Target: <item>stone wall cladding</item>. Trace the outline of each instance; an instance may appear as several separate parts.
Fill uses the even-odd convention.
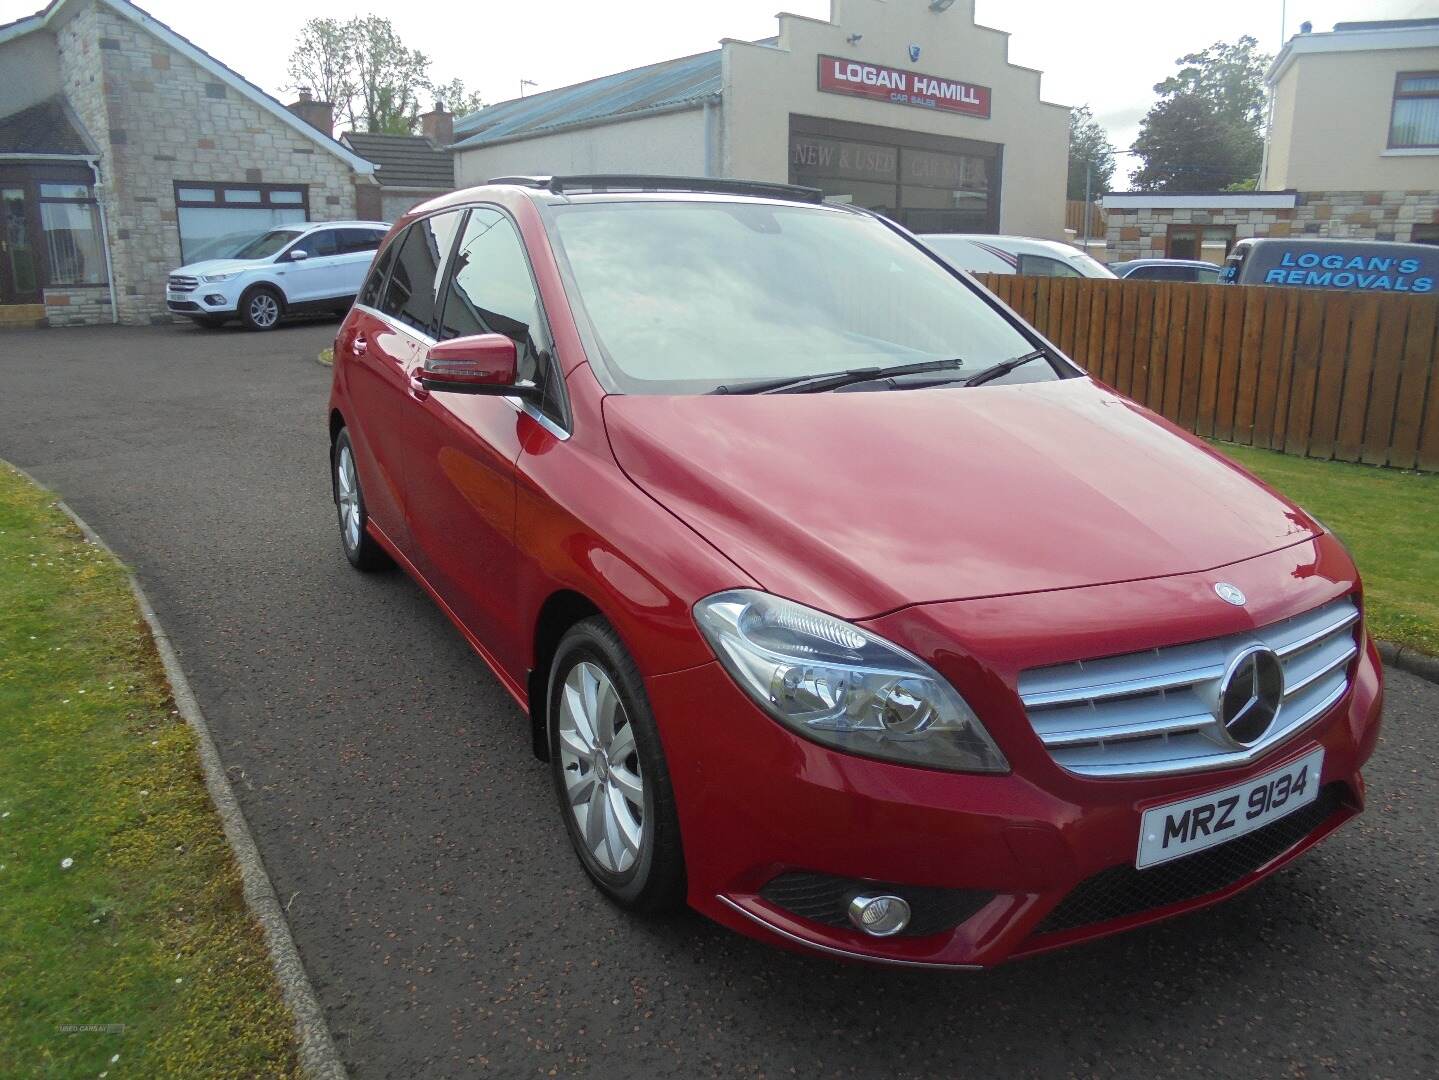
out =
[[[105,287],[49,287],[44,290],[43,297],[47,322],[52,327],[104,324],[112,322],[109,291]]]
[[[175,181],[298,183],[308,185],[310,218],[319,220],[355,217],[354,173],[345,162],[108,7],[97,2],[83,9],[61,29],[58,39],[65,90],[78,116],[101,148],[104,186],[100,194],[109,221],[112,264],[121,322],[133,324],[170,320],[163,298],[167,272],[181,263],[174,189]]]
[[[1404,242],[1412,240],[1415,225],[1439,224],[1439,191],[1390,191],[1382,192],[1300,192],[1295,208],[1233,209],[1153,209],[1119,208],[1108,209],[1107,253],[1111,260],[1166,257],[1168,229],[1171,224],[1234,226],[1236,239],[1251,237],[1303,237],[1349,239],[1373,239]]]

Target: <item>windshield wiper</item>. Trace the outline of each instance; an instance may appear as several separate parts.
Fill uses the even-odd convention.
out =
[[[1050,354],[1048,349],[1039,349],[999,363],[976,374],[965,381],[964,386],[977,386],[1007,374],[1021,366],[1037,359],[1045,358]]]
[[[965,364],[962,359],[955,358],[884,367],[867,367],[810,376],[791,377],[720,386],[710,393],[727,394],[809,393],[833,389],[847,385],[907,375],[959,369]]]

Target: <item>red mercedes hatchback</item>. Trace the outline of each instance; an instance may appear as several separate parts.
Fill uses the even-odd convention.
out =
[[[560,816],[588,876],[619,905],[647,912],[686,902],[727,926],[779,945],[847,958],[923,967],[972,968],[1125,929],[1224,899],[1285,864],[1358,812],[1379,724],[1382,672],[1363,623],[1360,581],[1344,548],[1323,526],[1205,445],[1088,376],[1001,303],[890,221],[797,187],[675,177],[509,178],[420,205],[393,228],[337,338],[328,430],[343,552],[362,571],[396,562],[432,596],[531,718],[534,753],[550,763]]]

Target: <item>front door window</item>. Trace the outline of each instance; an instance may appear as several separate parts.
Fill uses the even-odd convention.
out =
[[[39,297],[39,273],[26,191],[19,187],[0,187],[0,303],[35,302]]]

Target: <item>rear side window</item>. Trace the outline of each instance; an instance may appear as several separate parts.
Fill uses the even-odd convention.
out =
[[[398,237],[385,250],[372,267],[356,302],[372,308],[377,308],[383,293],[387,274],[403,237]]]
[[[1022,253],[1018,258],[1017,273],[1021,275],[1055,277],[1081,277],[1079,271],[1059,260],[1049,257]]]
[[[380,311],[427,335],[434,334],[438,316],[437,305],[444,277],[443,270],[453,244],[455,233],[463,217],[463,211],[456,210],[426,218],[411,225],[399,242],[399,248]]]
[[[353,253],[377,250],[384,233],[370,229],[351,229],[339,230],[340,236],[339,249],[340,253]]]
[[[1213,284],[1218,283],[1220,276],[1220,271],[1216,269],[1204,268],[1197,268],[1195,272],[1195,279],[1198,283],[1207,284]]]

